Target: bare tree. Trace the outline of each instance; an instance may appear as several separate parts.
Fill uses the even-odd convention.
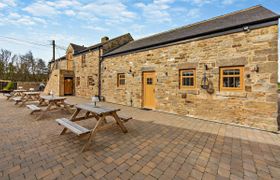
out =
[[[47,79],[47,68],[45,63],[42,59],[38,59],[34,58],[34,57],[31,51],[30,51],[23,55],[12,55],[12,52],[7,50],[1,49],[0,52],[0,79],[4,79],[16,81],[43,81]]]

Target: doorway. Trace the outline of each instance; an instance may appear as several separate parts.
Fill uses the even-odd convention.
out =
[[[64,80],[64,95],[73,95],[73,78],[71,77],[65,77]]]
[[[155,109],[156,104],[155,99],[155,90],[156,76],[155,72],[143,72],[143,82],[142,80],[143,86],[143,107],[149,109]]]

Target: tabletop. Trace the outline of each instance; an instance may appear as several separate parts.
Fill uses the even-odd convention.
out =
[[[55,101],[64,100],[67,98],[63,97],[53,96],[49,95],[51,96],[40,96],[40,98],[48,101]]]
[[[77,109],[81,109],[87,111],[92,112],[96,114],[100,115],[113,112],[120,111],[120,109],[111,108],[94,106],[93,104],[79,104],[75,106]]]
[[[14,90],[14,92],[26,92],[28,90],[20,89],[16,89],[18,90]]]
[[[24,94],[29,95],[38,95],[42,92],[24,92]]]

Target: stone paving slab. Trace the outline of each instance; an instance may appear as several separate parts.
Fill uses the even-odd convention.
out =
[[[55,123],[54,119],[60,117],[70,117],[66,112],[53,112],[40,121],[35,121],[37,115],[31,116],[27,108],[17,106],[0,96],[0,179],[208,179],[280,179],[280,135],[252,129],[220,124],[174,115],[105,103],[99,104],[110,107],[118,107],[122,109],[121,113],[132,116],[136,118],[126,123],[128,134],[123,134],[119,128],[115,126],[106,131],[100,131],[87,152],[79,153],[84,142],[72,133],[67,133],[62,136],[58,136],[62,128]],[[86,127],[91,128],[96,124],[94,120],[89,119],[79,123]],[[86,99],[72,97],[68,99],[74,102],[86,102]]]

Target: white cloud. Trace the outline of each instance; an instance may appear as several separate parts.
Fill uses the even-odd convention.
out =
[[[11,13],[0,18],[0,25],[14,25],[19,26],[24,25],[28,26],[39,25],[37,24],[43,25],[47,24],[45,20],[37,17],[34,17],[26,15],[21,15],[17,13],[13,12],[11,12]]]
[[[169,12],[170,8],[169,4],[170,4],[174,2],[174,0],[155,0],[151,3],[146,4],[142,3],[136,3],[135,6],[143,10],[143,16],[149,21],[156,21],[161,23],[164,22],[170,22],[171,20],[171,16]]]
[[[192,18],[196,18],[200,16],[200,9],[196,8],[192,9],[190,9],[187,13],[187,17]]]
[[[128,10],[126,5],[121,2],[117,0],[110,0],[105,2],[100,0],[93,3],[90,3],[83,6],[78,9],[76,9],[80,12],[77,14],[89,19],[94,19],[98,17],[101,18],[105,18],[105,20],[112,22],[121,22],[129,20],[135,18],[135,13],[132,13],[134,12]]]
[[[223,0],[222,3],[222,4],[226,5],[230,5],[234,3],[236,1],[234,0]]]
[[[45,2],[47,5],[58,8],[63,8],[70,7],[79,6],[82,4],[78,1],[74,0],[58,0],[56,1],[49,1]]]
[[[65,14],[69,16],[75,16],[77,14],[72,10],[65,10],[64,13]]]
[[[58,11],[53,7],[47,4],[43,1],[38,1],[23,9],[24,10],[33,15],[34,16],[50,16],[58,14]]]
[[[8,6],[15,7],[17,5],[15,0],[1,0],[3,1],[0,0],[0,3],[6,4]]]
[[[184,0],[184,1],[194,4],[198,6],[200,6],[214,2],[216,0]]]
[[[6,7],[6,4],[0,2],[0,9]]]
[[[0,9],[10,7],[15,7],[17,5],[15,1],[16,0],[0,0]]]
[[[93,30],[99,32],[109,31],[109,29],[102,27],[101,27],[94,25],[86,25],[88,26],[83,26],[83,28]]]

